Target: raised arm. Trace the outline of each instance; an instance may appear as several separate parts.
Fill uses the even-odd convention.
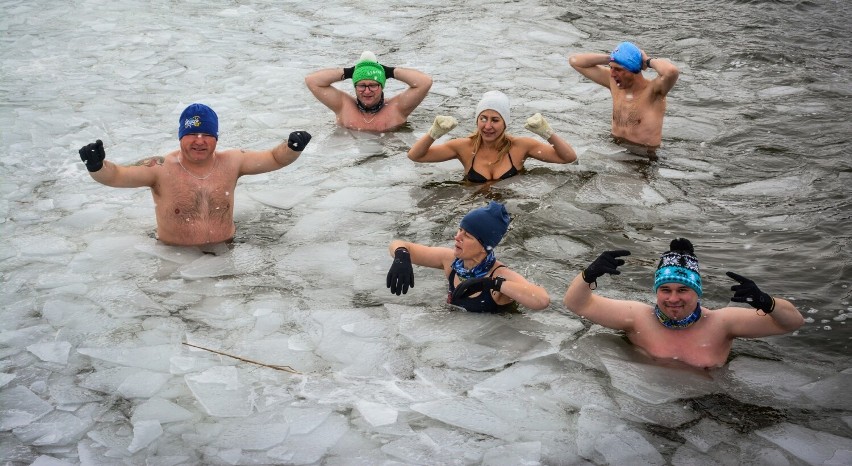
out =
[[[158,170],[162,165],[163,157],[155,157],[143,160],[132,166],[119,166],[105,159],[105,152],[101,139],[82,147],[79,151],[80,159],[85,163],[91,177],[95,180],[107,186],[127,188],[140,187],[150,187],[154,185],[157,179]]]
[[[241,157],[239,176],[264,173],[276,170],[288,165],[295,161],[301,154],[311,139],[311,135],[305,131],[294,131],[289,135],[288,140],[281,143],[273,149],[262,151],[240,151]]]
[[[677,67],[667,59],[661,58],[654,58],[648,57],[646,53],[642,50],[642,69],[645,70],[651,68],[659,75],[651,81],[654,91],[659,94],[665,96],[674,86],[679,76],[679,71]]]
[[[573,68],[584,76],[601,85],[608,88],[610,87],[610,71],[607,65],[610,60],[610,55],[601,53],[584,53],[580,54],[573,54],[569,56],[569,63]]]
[[[583,279],[582,274],[578,274],[570,284],[563,299],[563,303],[567,309],[575,314],[592,322],[611,329],[627,331],[633,331],[637,313],[648,307],[639,302],[616,300],[593,294],[588,284]]]
[[[344,68],[331,68],[317,71],[306,76],[305,83],[314,96],[327,107],[336,113],[340,112],[343,108],[344,100],[353,98],[348,94],[332,86],[333,83],[344,80]]]
[[[604,252],[582,272],[575,277],[567,289],[562,302],[568,310],[599,325],[616,330],[632,331],[640,312],[647,312],[648,306],[639,302],[610,299],[593,294],[592,287],[600,276],[606,274],[619,275],[617,267],[624,264],[624,260],[618,257],[629,255],[629,251],[621,250]]]
[[[445,269],[453,260],[453,249],[438,247],[429,247],[415,243],[398,240],[392,240],[387,250],[394,259],[388,272],[386,282],[387,286],[394,295],[407,294],[408,289],[414,287],[414,279],[412,263],[433,268]]]
[[[432,268],[443,269],[454,260],[454,254],[452,249],[444,247],[432,247],[423,245],[416,243],[399,240],[394,240],[389,244],[388,251],[392,258],[398,248],[404,248],[408,250],[413,264]]]
[[[425,98],[432,85],[432,78],[424,73],[413,69],[395,67],[392,78],[401,81],[410,86],[406,90],[393,98],[397,101],[399,112],[406,117],[411,114],[414,110]]]
[[[435,119],[432,126],[429,131],[420,138],[413,144],[408,153],[408,158],[413,161],[426,163],[447,161],[459,157],[459,151],[466,141],[465,139],[453,139],[443,144],[433,145],[434,142],[454,128],[457,124],[457,120],[454,117],[438,115]]]
[[[537,113],[528,119],[525,125],[526,129],[537,134],[545,140],[547,144],[542,143],[529,138],[530,143],[527,150],[526,156],[546,162],[566,164],[576,161],[577,155],[573,147],[553,131],[548,123],[540,113]]]

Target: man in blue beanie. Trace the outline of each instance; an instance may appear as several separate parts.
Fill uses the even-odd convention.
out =
[[[408,117],[425,98],[432,84],[431,77],[419,71],[409,68],[391,67],[380,64],[373,52],[365,51],[354,67],[322,69],[306,76],[305,81],[308,88],[319,101],[334,112],[338,124],[346,128],[365,131],[381,132],[394,130],[406,123]],[[408,88],[398,95],[388,98],[384,94],[386,80],[392,78],[407,84]],[[355,92],[355,97],[333,86],[333,84],[351,78]]]
[[[601,85],[610,89],[612,97],[612,115],[611,134],[617,144],[621,145],[634,154],[645,156],[652,160],[658,159],[656,152],[661,144],[663,120],[666,109],[666,95],[674,87],[679,75],[679,69],[668,60],[649,56],[632,42],[621,42],[610,54],[590,53],[572,54],[569,58],[569,64],[582,75]],[[643,76],[642,70],[652,69],[658,74],[654,79],[648,80]]]
[[[394,295],[406,294],[414,285],[413,264],[442,269],[448,281],[447,302],[471,312],[486,313],[498,313],[512,310],[519,304],[534,310],[546,309],[550,302],[549,294],[541,287],[528,282],[525,278],[496,259],[495,249],[507,232],[510,221],[510,217],[503,204],[492,201],[487,206],[475,209],[463,217],[456,235],[454,248],[434,247],[394,239],[389,245],[389,254],[395,258],[387,275],[387,286]]]
[[[699,264],[691,242],[683,237],[671,241],[668,251],[662,254],[654,276],[653,289],[656,295],[656,302],[654,306],[638,301],[618,300],[596,295],[591,291],[597,288],[597,280],[605,274],[620,275],[618,268],[626,262],[621,257],[629,256],[630,252],[626,250],[605,251],[572,280],[562,301],[568,310],[599,325],[624,332],[631,342],[653,358],[677,360],[692,366],[706,368],[719,367],[726,363],[735,338],[757,338],[788,333],[798,329],[804,322],[803,316],[791,302],[765,293],[752,280],[732,272],[727,272],[727,276],[739,283],[730,287],[734,294],[730,301],[749,304],[753,309],[732,306],[714,310],[701,306],[703,292]]]
[[[219,133],[218,116],[210,107],[197,103],[188,106],[180,115],[178,129],[179,149],[162,156],[150,157],[128,166],[121,166],[106,160],[104,146],[100,139],[79,149],[79,154],[92,178],[106,186],[127,188],[150,187],[153,196],[157,223],[156,235],[158,240],[168,245],[201,246],[231,241],[237,229],[233,219],[234,191],[239,177],[273,171],[288,165],[297,159],[312,137],[305,131],[293,131],[287,140],[270,150],[216,150]]]

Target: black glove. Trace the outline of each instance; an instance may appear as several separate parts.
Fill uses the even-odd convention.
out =
[[[311,139],[311,135],[305,131],[295,131],[290,133],[287,143],[287,145],[290,149],[294,151],[299,152],[303,151]]]
[[[728,271],[725,275],[739,282],[739,284],[731,286],[731,291],[736,292],[730,301],[735,302],[746,303],[757,309],[763,310],[766,313],[770,313],[774,310],[775,302],[773,298],[768,294],[760,290],[754,281],[732,272]]]
[[[383,65],[380,65],[383,67],[386,79],[387,78],[394,78],[395,68],[396,67],[391,67]]]
[[[105,153],[102,141],[98,139],[95,143],[91,143],[84,146],[78,151],[81,159],[86,165],[87,170],[90,172],[95,172],[99,170],[103,167],[103,161],[105,158]]]
[[[624,265],[625,261],[622,259],[618,259],[618,257],[631,255],[628,250],[615,250],[613,251],[605,251],[588,266],[583,272],[583,278],[585,282],[590,284],[596,281],[597,278],[605,274],[619,275],[621,272],[617,270],[618,266]]]
[[[354,73],[355,68],[354,66],[352,67],[347,67],[343,68],[343,79],[351,79]]]
[[[493,290],[499,292],[505,279],[502,277],[490,278],[492,277],[480,277],[466,280],[460,283],[453,292],[452,299],[454,301],[458,299],[470,296],[479,292],[485,293]]]
[[[394,255],[394,260],[388,273],[386,282],[392,293],[398,295],[403,294],[407,294],[408,289],[414,287],[414,278],[412,265],[409,252],[406,248],[400,247],[395,250]]]

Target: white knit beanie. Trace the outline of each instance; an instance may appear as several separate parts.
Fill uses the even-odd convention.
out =
[[[505,122],[506,126],[508,127],[510,120],[510,106],[508,97],[503,93],[499,91],[489,91],[484,93],[482,98],[477,105],[476,110],[476,119],[478,119],[481,113],[485,110],[493,110],[499,113]]]

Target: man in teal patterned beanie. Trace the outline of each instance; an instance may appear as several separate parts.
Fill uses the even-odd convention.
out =
[[[625,264],[623,257],[631,255],[628,250],[613,250],[604,252],[571,281],[563,299],[566,308],[581,317],[608,328],[624,331],[630,342],[643,350],[644,354],[656,359],[671,359],[693,366],[705,368],[717,367],[726,363],[735,338],[756,338],[787,333],[798,329],[804,322],[803,316],[790,301],[765,294],[752,280],[732,272],[727,272],[727,276],[737,281],[731,288],[734,294],[729,301],[749,304],[753,309],[731,306],[713,310],[701,305],[703,292],[698,260],[691,242],[683,237],[670,242],[668,251],[662,254],[654,277],[655,305],[643,302],[605,297],[593,293],[598,279],[605,275],[621,275],[619,267]]]

